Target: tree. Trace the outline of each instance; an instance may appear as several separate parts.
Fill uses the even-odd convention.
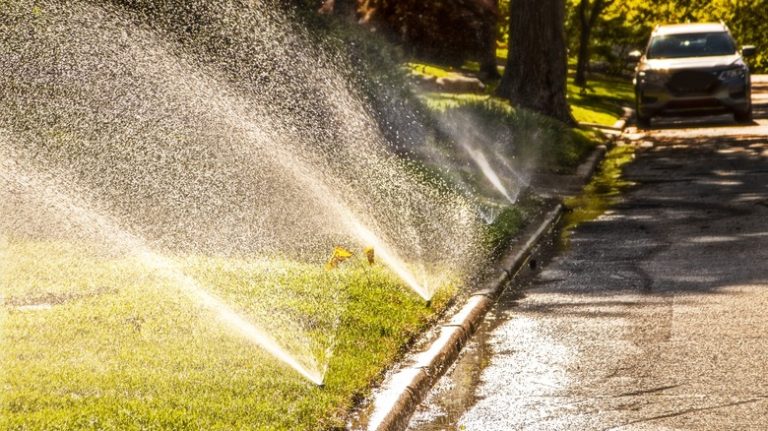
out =
[[[577,124],[571,114],[566,98],[567,60],[564,27],[565,9],[564,0],[512,0],[510,10],[510,23],[508,57],[505,71],[497,91],[498,95],[508,99],[516,106],[532,110],[557,119],[569,125]]]
[[[579,28],[579,40],[575,81],[577,85],[584,87],[587,83],[586,75],[590,58],[590,50],[591,34],[594,27],[601,12],[612,3],[612,0],[592,0],[591,5],[589,0],[580,0],[577,9]]]
[[[484,76],[492,78],[496,73],[495,39],[498,23],[498,9],[497,0],[457,0],[445,1],[401,0],[359,0],[359,13],[362,23],[390,37],[393,42],[401,46],[407,54],[424,60],[459,67],[469,60],[479,61]]]
[[[485,20],[485,23],[480,33],[480,37],[483,42],[483,48],[480,60],[480,74],[482,79],[496,79],[500,78],[497,67],[496,52],[497,29],[498,25],[499,9],[498,0],[485,0],[481,2],[485,7],[486,13],[491,16]]]

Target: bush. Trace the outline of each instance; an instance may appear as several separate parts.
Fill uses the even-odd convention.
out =
[[[749,60],[755,72],[768,71],[768,23],[761,12],[768,10],[768,0],[749,0],[737,2],[730,0],[690,0],[683,2],[667,0],[658,0],[653,2],[637,1],[613,2],[600,16],[594,28],[591,44],[593,53],[592,60],[605,63],[607,72],[618,73],[627,72],[631,66],[626,60],[626,55],[629,51],[644,48],[653,29],[658,24],[693,22],[723,22],[728,25],[738,43],[743,45],[752,44],[758,46],[758,55]],[[577,5],[580,0],[570,0],[568,11],[567,29],[570,51],[575,53],[579,30],[576,15]]]

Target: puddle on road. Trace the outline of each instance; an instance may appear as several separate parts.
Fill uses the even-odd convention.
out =
[[[483,369],[487,366],[491,356],[490,347],[487,342],[488,329],[481,329],[466,347],[461,356],[446,374],[433,388],[426,399],[413,415],[408,430],[413,431],[439,431],[451,429],[457,429],[457,424],[462,415],[476,402],[475,391],[480,382],[480,376]]]
[[[463,430],[462,423],[473,423],[479,417],[486,419],[494,414],[504,418],[527,411],[530,407],[531,400],[553,395],[568,385],[567,366],[574,358],[574,354],[542,332],[535,320],[523,315],[510,317],[510,313],[516,314],[517,303],[524,297],[519,294],[505,294],[468,345],[460,358],[432,390],[413,416],[408,431],[428,431]],[[518,388],[521,396],[514,399],[493,400],[505,392],[499,385],[511,384]],[[494,408],[488,409],[488,406],[507,405],[513,407],[508,411],[498,411]],[[492,373],[504,373],[504,376],[495,377]],[[493,357],[493,367],[488,368]]]
[[[412,431],[431,431],[460,430],[459,422],[462,417],[479,399],[477,391],[483,371],[487,368],[495,351],[499,345],[498,340],[493,340],[493,332],[509,320],[510,313],[515,313],[520,300],[525,299],[524,288],[510,288],[505,291],[489,313],[468,344],[463,350],[459,358],[431,390],[425,400],[418,408],[412,417],[407,430]],[[516,278],[515,285],[527,287],[540,272],[542,265],[536,265],[536,270],[527,265]],[[555,252],[555,245],[550,241],[542,245],[534,258],[539,262],[549,260]],[[520,339],[513,336],[514,342]]]
[[[493,310],[462,352],[460,357],[430,391],[426,399],[412,416],[408,429],[410,431],[438,431],[459,429],[457,424],[461,417],[476,401],[475,393],[480,381],[481,373],[489,363],[492,353],[488,338],[496,320],[496,316],[491,316],[497,310]]]

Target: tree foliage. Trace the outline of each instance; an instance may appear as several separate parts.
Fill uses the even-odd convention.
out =
[[[627,0],[614,2],[605,9],[595,23],[591,39],[593,58],[603,64],[608,72],[618,73],[627,66],[624,59],[629,51],[643,48],[653,28],[659,24],[693,22],[725,22],[740,45],[753,44],[758,47],[758,55],[750,60],[754,69],[758,71],[768,71],[768,0]],[[575,53],[578,45],[579,28],[578,5],[583,0],[569,0],[568,8],[569,16],[567,22],[570,50]]]
[[[377,30],[389,34],[396,41],[413,54],[421,58],[459,66],[467,60],[476,60],[482,62],[488,52],[495,53],[495,35],[498,17],[496,0],[464,0],[442,1],[398,0],[360,0],[358,9],[361,20]]]

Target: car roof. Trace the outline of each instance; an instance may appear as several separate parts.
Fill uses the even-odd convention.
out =
[[[687,23],[685,24],[679,24],[663,25],[657,26],[653,33],[655,35],[683,34],[686,33],[701,33],[724,32],[728,31],[728,29],[723,23]]]

